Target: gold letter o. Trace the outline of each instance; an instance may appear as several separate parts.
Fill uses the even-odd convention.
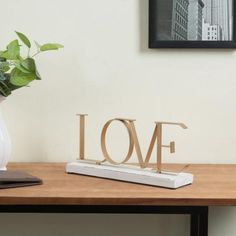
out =
[[[121,119],[114,119],[107,121],[102,130],[101,137],[101,146],[103,154],[105,159],[112,164],[119,165],[117,164],[122,164],[128,161],[130,158],[133,152],[134,144],[133,138],[132,137],[132,133],[129,124],[129,122],[125,120]],[[129,135],[129,147],[128,152],[125,158],[122,162],[119,163],[112,160],[107,151],[106,145],[105,143],[106,133],[109,126],[113,121],[119,121],[122,123],[123,123],[127,130]]]

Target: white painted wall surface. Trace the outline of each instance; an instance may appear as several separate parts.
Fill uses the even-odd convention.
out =
[[[186,131],[176,128],[166,128],[165,140],[170,141],[173,137],[177,142],[177,152],[172,159],[166,153],[165,162],[202,163],[235,163],[236,117],[236,101],[235,54],[233,50],[151,50],[147,48],[147,18],[148,0],[103,0],[97,1],[67,0],[10,0],[1,3],[1,30],[0,45],[4,46],[9,40],[14,39],[14,30],[21,31],[42,43],[50,41],[63,43],[65,47],[62,51],[47,53],[38,57],[38,67],[43,79],[32,84],[31,88],[19,89],[1,105],[12,139],[13,149],[11,161],[44,161],[57,162],[74,160],[78,154],[78,122],[75,113],[88,113],[86,137],[87,141],[86,150],[88,156],[97,158],[101,157],[99,139],[102,126],[109,118],[120,117],[136,118],[137,130],[143,151],[145,152],[156,120],[179,121],[185,122],[190,128]],[[182,216],[125,216],[115,215],[111,217],[106,216],[58,215],[12,215],[0,214],[1,231],[5,236],[24,235],[81,235],[85,236],[96,235],[143,235],[188,236],[189,218]],[[236,208],[210,208],[210,221],[209,228],[210,236],[234,236],[236,232],[235,222],[236,218]],[[115,158],[120,159],[126,151],[127,143],[123,135],[128,135],[117,125],[109,132],[110,140],[110,151]],[[121,226],[119,231],[115,223]],[[119,135],[120,139],[114,140]]]

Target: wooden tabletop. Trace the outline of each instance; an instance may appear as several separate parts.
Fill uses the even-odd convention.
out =
[[[45,184],[36,186],[0,190],[0,205],[14,204],[18,205],[25,204],[33,205],[50,204],[73,205],[71,204],[86,205],[96,205],[100,204],[107,205],[153,205],[200,206],[223,205],[221,206],[232,205],[236,205],[236,165],[206,165],[194,164],[187,167],[184,172],[194,173],[194,180],[193,184],[176,190],[167,189],[130,183],[85,176],[75,175],[65,173],[65,163],[24,163],[18,164],[14,163],[9,165],[9,170],[23,170],[42,179]],[[181,169],[183,165],[167,165],[172,169]]]

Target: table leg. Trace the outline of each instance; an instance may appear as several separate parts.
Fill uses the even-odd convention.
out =
[[[199,207],[199,208],[196,212],[192,213],[191,214],[191,231],[190,235],[193,236],[208,236],[208,207]]]

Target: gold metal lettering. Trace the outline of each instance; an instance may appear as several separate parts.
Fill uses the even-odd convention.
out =
[[[141,168],[145,168],[146,166],[143,160],[142,154],[138,139],[134,123],[135,120],[130,120],[128,121],[129,123],[130,128],[132,136],[132,137],[134,144],[134,145],[138,159],[139,164]]]
[[[187,127],[186,125],[182,123],[164,122],[155,122],[156,124],[155,130],[158,130],[156,131],[157,139],[157,159],[156,166],[157,172],[161,173],[162,169],[162,147],[170,148],[170,153],[174,153],[175,151],[175,143],[174,141],[170,142],[170,145],[162,145],[162,126],[163,124],[168,125],[177,125],[184,129],[187,129]],[[150,145],[148,153],[150,154],[152,151],[153,146]],[[150,158],[150,156],[147,156],[145,162],[147,161],[147,157],[149,157],[148,162]],[[155,131],[154,132],[155,134]]]
[[[84,160],[85,148],[84,149],[85,145],[85,136],[84,138],[85,134],[85,116],[87,116],[87,114],[77,114],[80,118],[80,139],[79,148],[80,146],[79,153],[79,158],[80,160]]]
[[[122,164],[128,161],[133,153],[134,141],[132,137],[132,133],[130,128],[129,123],[126,119],[122,119],[116,118],[115,119],[109,120],[104,126],[102,130],[101,137],[101,148],[105,159],[110,163],[115,165]],[[126,128],[128,132],[129,138],[129,147],[127,155],[123,161],[119,163],[114,161],[109,155],[107,151],[105,139],[106,139],[106,133],[109,126],[113,121],[120,121]]]
[[[139,166],[142,168],[146,168],[150,160],[151,156],[155,143],[157,144],[156,161],[156,168],[157,172],[161,173],[162,169],[162,148],[164,147],[170,149],[170,153],[175,153],[175,142],[173,141],[168,145],[162,145],[162,125],[177,125],[184,129],[188,129],[186,125],[182,123],[164,122],[155,122],[155,128],[151,140],[146,156],[145,161],[143,159],[141,150],[137,134],[134,123],[135,120],[131,119],[119,118],[108,120],[103,127],[101,134],[101,148],[105,159],[103,161],[93,160],[85,160],[93,163],[100,164],[106,161],[114,165],[117,165],[125,163],[129,161],[132,155],[134,148],[137,155]],[[129,138],[129,145],[128,152],[125,158],[122,162],[115,162],[109,155],[106,146],[106,133],[108,128],[113,121],[118,121],[122,123],[126,128],[128,132]],[[84,149],[85,143],[85,118],[86,114],[79,114],[80,118],[80,150],[79,159],[84,161],[85,147]]]

